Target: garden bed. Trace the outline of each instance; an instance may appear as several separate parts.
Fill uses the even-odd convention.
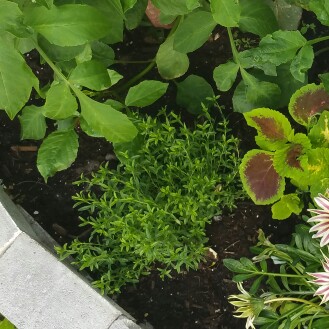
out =
[[[149,322],[155,329],[241,329],[245,327],[245,320],[234,319],[233,308],[227,301],[229,295],[237,293],[236,283],[232,282],[232,273],[223,266],[223,259],[250,256],[249,248],[257,242],[257,231],[260,227],[276,242],[288,242],[297,220],[293,217],[285,221],[274,221],[269,207],[255,205],[247,200],[237,202],[235,211],[230,212],[225,209],[223,215],[214,217],[207,227],[208,246],[217,254],[208,257],[207,263],[201,263],[198,270],[173,274],[171,279],[161,280],[156,272],[142,278],[138,284],[126,286],[121,294],[111,296],[121,306],[141,323]],[[111,144],[102,139],[89,137],[79,129],[78,133],[80,145],[77,158],[70,168],[59,172],[46,183],[38,171],[36,165],[36,158],[40,143],[29,140],[21,141],[19,122],[17,118],[11,122],[4,113],[0,111],[0,176],[8,194],[29,213],[34,217],[37,222],[61,244],[72,241],[76,237],[86,241],[90,232],[89,227],[81,227],[77,212],[73,207],[72,196],[79,192],[80,188],[72,184],[83,174],[88,176],[108,160],[110,168],[115,168],[118,163]],[[232,56],[226,29],[217,27],[205,45],[190,54],[190,68],[187,74],[197,74],[203,77],[216,89],[212,76],[214,67],[224,63]],[[141,27],[126,34],[124,42],[117,46],[116,55],[118,60],[135,61],[153,58],[166,33],[162,30],[155,34],[153,29]],[[252,130],[246,124],[243,115],[232,111],[232,92],[220,93],[219,104],[224,106],[224,115],[228,118],[233,134],[241,140],[240,147],[242,154],[255,146]],[[163,105],[180,113],[188,124],[193,122],[194,117],[175,104],[176,92],[171,85],[165,96],[145,111],[154,116]],[[51,80],[52,72],[47,65],[40,65],[38,56],[34,51],[26,55],[28,63],[44,85]],[[136,75],[140,70],[140,64],[136,65],[127,64],[114,67],[128,80]],[[312,81],[318,81],[317,75],[323,72],[323,66],[327,65],[327,60],[324,55],[312,68],[309,75]],[[258,38],[247,34],[245,39],[241,39],[241,50],[258,42]],[[160,79],[157,70],[153,68],[143,79]],[[314,22],[314,16],[307,14],[305,24]],[[38,105],[42,103],[39,98],[32,98],[29,103]]]

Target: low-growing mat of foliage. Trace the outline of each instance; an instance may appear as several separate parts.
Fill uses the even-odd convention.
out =
[[[206,226],[214,216],[220,216],[224,210],[231,210],[236,207],[236,203],[245,196],[238,175],[238,167],[240,162],[238,150],[238,140],[230,134],[227,120],[222,116],[216,122],[204,106],[204,111],[192,128],[187,127],[180,117],[173,112],[166,113],[165,108],[155,117],[137,117],[133,120],[139,131],[139,137],[127,151],[127,145],[114,144],[115,152],[120,162],[116,170],[110,169],[105,165],[89,178],[82,177],[77,183],[82,189],[81,193],[73,197],[81,214],[82,225],[91,227],[90,238],[86,241],[75,240],[70,244],[58,249],[62,258],[72,255],[80,269],[89,269],[94,275],[95,279],[94,285],[107,293],[120,292],[122,285],[138,282],[140,276],[149,274],[151,270],[157,269],[161,277],[170,276],[173,270],[179,273],[186,270],[197,269],[200,263],[205,260],[207,248]]]

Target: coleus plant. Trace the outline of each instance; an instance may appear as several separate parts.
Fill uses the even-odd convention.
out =
[[[305,131],[296,133],[285,115],[277,111],[267,108],[258,108],[244,114],[246,120],[249,125],[257,130],[256,143],[260,148],[251,150],[245,154],[240,167],[240,175],[245,189],[254,202],[261,205],[272,204],[273,219],[284,219],[289,217],[292,213],[299,214],[303,208],[303,202],[300,196],[303,192],[310,192],[312,197],[325,192],[329,183],[329,95],[324,85],[308,84],[294,93],[289,104],[289,112],[292,118]],[[284,194],[287,179],[295,186],[296,192]],[[328,74],[321,76],[327,87]]]

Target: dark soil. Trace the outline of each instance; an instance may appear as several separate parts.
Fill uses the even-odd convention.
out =
[[[117,302],[140,322],[148,321],[156,329],[243,329],[246,321],[233,318],[233,310],[226,300],[229,295],[237,292],[236,285],[231,280],[232,275],[223,265],[222,260],[226,258],[237,258],[250,255],[249,247],[256,243],[258,228],[262,228],[266,233],[273,235],[273,241],[288,241],[294,224],[291,220],[282,222],[272,221],[269,208],[256,206],[248,202],[240,203],[232,214],[223,215],[220,219],[214,220],[208,227],[209,246],[218,254],[218,260],[213,263],[201,264],[199,270],[181,274],[162,281],[155,274],[143,278],[136,287],[130,286],[120,295],[116,297]],[[71,184],[83,173],[88,174],[98,168],[100,164],[112,158],[112,145],[101,139],[91,138],[80,132],[80,146],[78,156],[72,167],[55,175],[45,183],[36,168],[36,153],[39,143],[32,141],[20,141],[20,130],[18,120],[10,121],[2,110],[0,114],[0,178],[14,201],[22,206],[60,243],[66,242],[77,236],[85,233],[86,228],[80,228],[77,212],[73,208],[72,196],[77,192],[77,187]],[[191,69],[194,74],[198,74],[211,81],[212,71],[215,66],[226,61],[231,55],[226,35],[222,30],[215,31],[216,40],[212,39],[206,46],[191,55]],[[118,52],[121,59],[148,59],[154,56],[159,41],[158,36],[147,35],[147,29],[128,34],[124,44],[118,46]],[[252,141],[250,131],[245,125],[242,116],[238,114],[230,114],[229,118],[234,132],[240,139],[250,135],[248,146]],[[32,52],[30,63],[34,70],[42,73],[41,79],[45,84],[49,78],[48,68],[40,66]],[[117,70],[126,77],[132,77],[140,67],[120,66]],[[175,92],[172,88],[162,101],[170,108],[174,103]],[[231,95],[223,95],[219,103],[226,105],[226,113],[231,113]],[[156,70],[149,72],[148,78],[158,78]],[[36,103],[41,100],[31,100]],[[153,108],[159,108],[159,103]],[[23,146],[33,146],[27,149]],[[241,147],[246,149],[244,143]],[[113,168],[117,163],[113,162]]]

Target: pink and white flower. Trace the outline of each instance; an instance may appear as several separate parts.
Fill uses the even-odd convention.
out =
[[[324,260],[322,263],[325,272],[311,273],[307,273],[310,275],[314,277],[316,279],[311,281],[313,283],[320,286],[316,291],[314,295],[320,296],[323,295],[322,299],[321,304],[325,303],[329,301],[329,258],[324,255]]]
[[[308,220],[309,223],[318,223],[312,227],[311,226],[310,232],[318,232],[311,237],[314,238],[321,238],[320,245],[321,248],[329,243],[329,199],[320,193],[319,196],[314,198],[314,199],[316,203],[321,209],[309,209],[309,211],[314,213],[318,215],[314,216],[309,219]]]

